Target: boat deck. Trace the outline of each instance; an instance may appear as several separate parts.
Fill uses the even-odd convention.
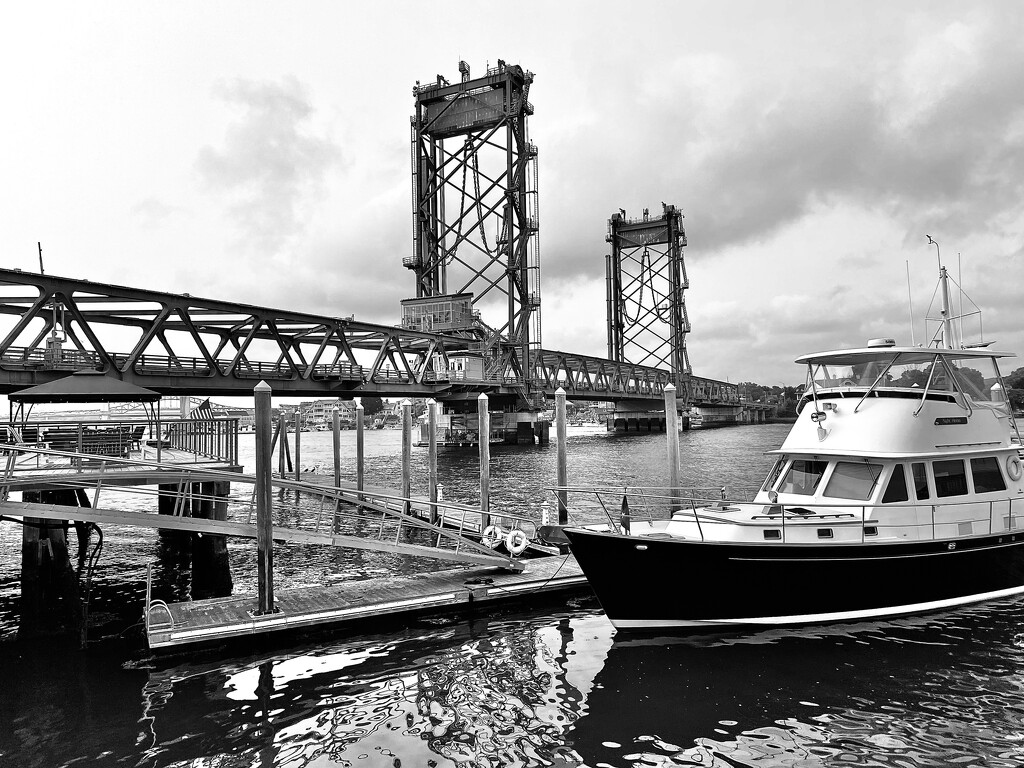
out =
[[[279,631],[325,627],[335,628],[383,616],[395,618],[505,603],[536,594],[552,595],[589,590],[589,586],[572,554],[525,559],[526,569],[518,574],[491,567],[460,568],[401,577],[377,578],[334,585],[276,590],[275,595],[276,613],[264,615],[253,615],[258,601],[254,594],[170,604],[155,600],[150,607],[146,631],[150,648],[164,650]]]

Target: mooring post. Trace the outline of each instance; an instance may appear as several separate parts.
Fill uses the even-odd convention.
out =
[[[254,389],[255,401],[256,492],[257,522],[257,545],[258,597],[257,614],[273,613],[274,608],[273,581],[273,558],[272,515],[273,504],[272,483],[272,459],[271,442],[272,438],[271,387],[261,380]],[[282,414],[279,420],[280,427],[284,427]]]
[[[670,491],[669,490],[670,502],[674,508],[679,502],[679,471],[680,459],[678,414],[676,404],[676,387],[670,383],[664,389],[666,428],[668,447],[669,481]]]
[[[437,445],[436,432],[438,404],[436,400],[429,400],[427,404],[428,452],[428,495],[430,504],[429,522],[436,525],[438,518]]]
[[[481,531],[490,525],[489,504],[489,437],[490,433],[489,398],[484,392],[478,396],[478,419],[480,470],[480,497],[481,519]]]
[[[407,399],[401,402],[402,413],[402,495],[405,500],[403,504],[404,512],[409,515],[411,508],[411,449],[412,427],[412,402]]]
[[[356,426],[357,430],[356,441],[357,489],[360,493],[358,497],[361,502],[362,498],[361,492],[364,490],[364,408],[361,399],[357,399],[356,412]]]
[[[333,450],[334,484],[334,488],[340,488],[341,478],[340,447],[340,412],[336,405],[332,411]]]
[[[568,524],[567,494],[567,437],[566,396],[564,389],[560,387],[555,392],[555,413],[557,436],[557,471],[556,484],[559,489],[556,493],[558,508],[558,525],[563,526]]]
[[[296,409],[295,438],[295,459],[294,466],[295,480],[300,482],[301,478],[301,412]]]

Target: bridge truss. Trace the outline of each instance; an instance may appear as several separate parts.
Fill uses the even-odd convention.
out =
[[[530,368],[522,378],[489,373],[477,379],[450,376],[448,360],[474,351],[479,342],[467,338],[296,312],[0,268],[0,395],[59,378],[76,370],[94,369],[167,395],[249,396],[258,380],[266,380],[279,396],[349,397],[368,395],[449,398],[487,392],[500,408],[503,398],[511,405],[520,395],[525,380],[534,391],[550,396],[561,386],[572,398],[600,400],[641,399],[660,400],[671,378],[666,370],[563,352],[535,350]],[[737,386],[691,376],[686,386],[691,400],[738,402]]]

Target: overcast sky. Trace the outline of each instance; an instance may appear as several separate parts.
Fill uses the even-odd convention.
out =
[[[666,201],[683,209],[687,239],[689,358],[697,376],[770,384],[803,382],[795,356],[884,336],[921,343],[938,266],[926,233],[940,242],[945,263],[984,312],[984,336],[1010,352],[1024,352],[1024,84],[1024,4],[1011,2],[434,2],[166,2],[20,3],[6,7],[0,35],[0,71],[5,105],[0,156],[0,249],[3,267],[37,270],[36,241],[42,241],[48,273],[394,324],[415,285],[400,260],[411,252],[409,120],[414,82],[457,78],[460,58],[478,75],[500,58],[534,72],[530,136],[539,148],[544,348],[605,356],[605,237],[608,217],[622,207],[632,216]],[[911,335],[907,269],[916,324]]]

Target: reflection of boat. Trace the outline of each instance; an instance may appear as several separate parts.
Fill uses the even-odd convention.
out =
[[[700,627],[719,625],[777,625],[886,616],[936,609],[1024,592],[1024,486],[1019,444],[996,359],[1010,355],[978,347],[954,347],[948,300],[943,306],[941,345],[936,347],[897,347],[891,339],[875,339],[864,348],[807,355],[797,360],[808,367],[808,385],[800,401],[801,413],[777,455],[777,460],[753,502],[680,505],[676,496],[671,518],[639,520],[635,514],[599,529],[566,528],[573,552],[612,622],[619,628]],[[948,296],[945,269],[939,268],[943,297]]]

